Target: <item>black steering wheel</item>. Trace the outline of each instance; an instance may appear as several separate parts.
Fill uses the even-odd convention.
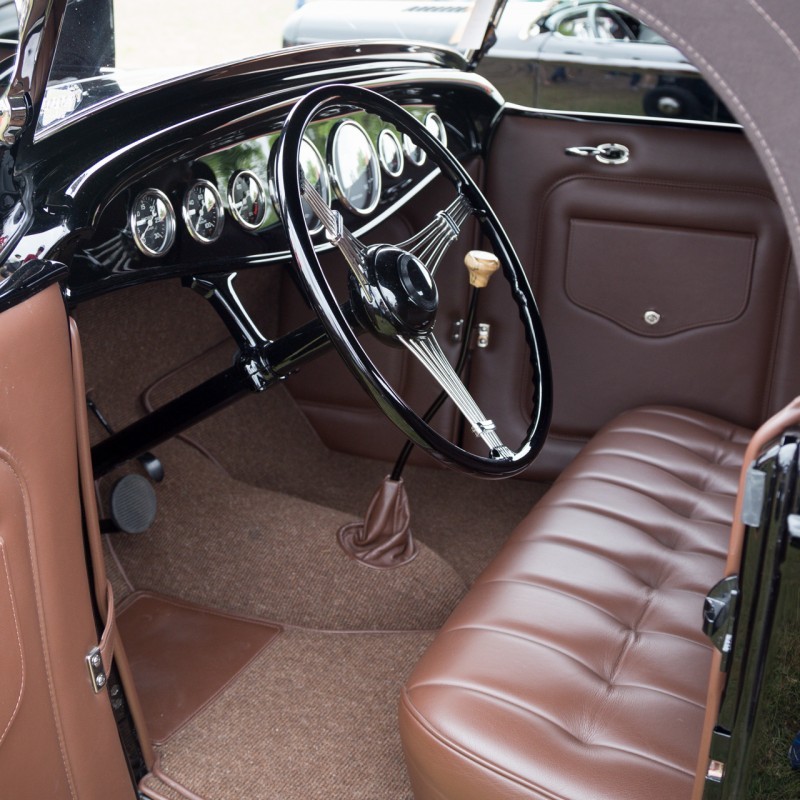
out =
[[[410,440],[454,468],[491,478],[511,477],[525,469],[541,450],[548,428],[553,404],[550,366],[543,329],[532,291],[513,247],[480,190],[457,160],[415,117],[387,98],[363,87],[331,84],[311,91],[290,111],[272,155],[272,192],[288,239],[301,285],[341,357],[381,410]],[[364,245],[344,227],[341,214],[329,206],[302,173],[300,152],[305,130],[313,119],[357,109],[379,116],[424,149],[434,165],[454,184],[457,198],[417,235],[397,245]],[[475,216],[499,260],[524,329],[532,372],[533,402],[530,423],[522,442],[514,448],[503,442],[493,422],[486,418],[441,350],[433,332],[439,295],[434,276],[438,262],[470,214]],[[404,346],[426,368],[464,416],[471,429],[487,446],[487,456],[477,455],[448,440],[430,426],[398,396],[363,348],[358,338],[365,330],[390,344]],[[327,240],[338,248],[349,266],[350,302],[341,307],[320,265],[304,211],[304,202],[324,227]]]

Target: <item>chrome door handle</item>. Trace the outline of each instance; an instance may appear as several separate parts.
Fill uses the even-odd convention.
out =
[[[581,146],[569,147],[565,149],[565,154],[573,156],[590,157],[594,157],[599,163],[611,165],[621,165],[627,162],[630,157],[630,149],[624,145],[616,143],[604,143],[596,146]]]

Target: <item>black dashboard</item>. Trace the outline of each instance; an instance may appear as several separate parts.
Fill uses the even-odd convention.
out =
[[[68,299],[73,305],[108,291],[165,278],[238,271],[268,264],[291,264],[287,239],[272,200],[270,160],[284,121],[296,101],[316,85],[331,82],[331,69],[294,71],[267,61],[263,68],[189,78],[111,103],[35,145],[42,161],[28,170],[48,169],[49,201],[34,198],[35,218],[14,253],[21,259],[40,252],[69,266]],[[415,198],[439,173],[422,152],[391,124],[358,108],[333,109],[309,125],[303,147],[301,169],[356,235],[365,234]],[[413,54],[415,63],[387,63],[381,51],[374,58],[348,51],[337,55],[350,66],[337,71],[338,82],[351,82],[381,91],[419,120],[462,162],[482,153],[501,100],[484,79],[441,64],[444,55],[426,52]],[[309,209],[309,221],[319,250],[331,248]],[[58,158],[74,147],[68,158]]]

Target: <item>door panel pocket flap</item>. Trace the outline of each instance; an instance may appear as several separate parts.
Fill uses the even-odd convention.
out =
[[[754,260],[755,237],[747,234],[574,218],[570,220],[565,292],[573,303],[586,310],[599,315],[636,334],[659,337],[706,326],[730,322],[743,314],[749,300]]]

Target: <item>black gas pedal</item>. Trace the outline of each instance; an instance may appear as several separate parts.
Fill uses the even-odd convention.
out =
[[[110,499],[111,516],[115,530],[127,533],[144,533],[151,527],[155,519],[157,510],[157,501],[156,494],[150,481],[141,475],[129,474],[117,481],[111,490]]]

